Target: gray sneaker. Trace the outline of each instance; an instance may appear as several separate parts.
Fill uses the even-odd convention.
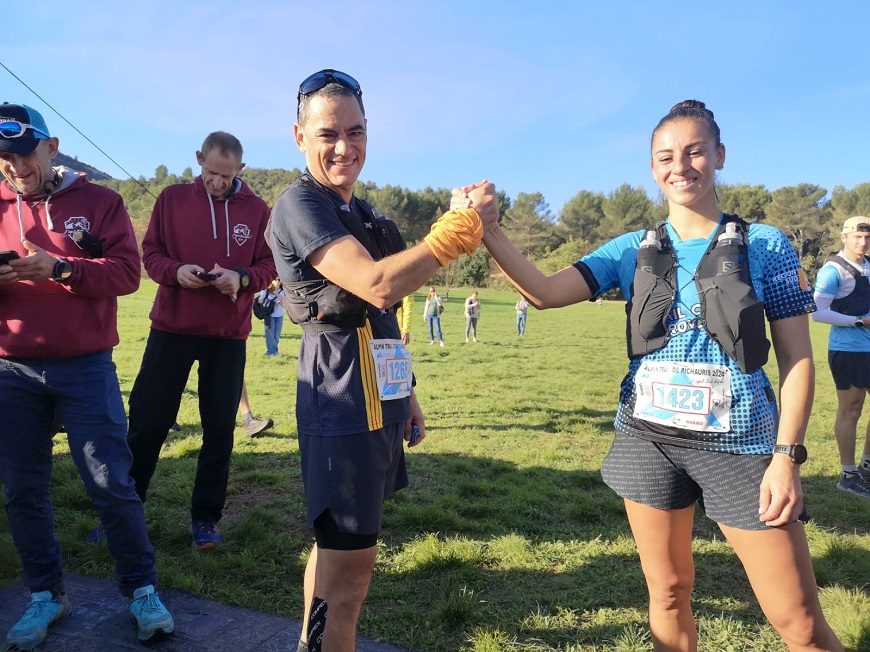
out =
[[[865,483],[870,484],[870,466],[864,466],[863,464],[859,464],[857,468],[859,476],[863,479]]]
[[[271,418],[264,419],[260,419],[252,416],[251,418],[244,421],[244,433],[246,437],[253,438],[261,436],[264,431],[273,427],[274,423]]]
[[[842,474],[836,485],[836,489],[864,498],[870,498],[870,484],[866,483],[858,473],[853,474]]]

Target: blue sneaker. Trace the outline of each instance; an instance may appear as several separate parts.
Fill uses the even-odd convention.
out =
[[[46,637],[51,624],[70,613],[71,608],[66,595],[54,596],[50,590],[41,592],[31,593],[31,600],[18,622],[9,630],[6,640],[6,644],[10,649],[27,650],[32,650],[42,642]]]
[[[212,549],[214,546],[223,542],[220,532],[213,522],[205,520],[194,520],[191,524],[191,532],[193,536],[193,542],[192,546],[196,550],[204,551]]]
[[[157,636],[170,635],[174,630],[174,622],[172,616],[162,603],[152,584],[135,590],[130,605],[130,611],[136,621],[138,630],[138,637],[140,641],[148,641]]]

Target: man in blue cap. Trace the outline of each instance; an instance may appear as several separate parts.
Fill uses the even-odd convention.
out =
[[[111,350],[118,342],[116,297],[134,292],[139,286],[140,258],[129,217],[119,195],[107,188],[89,183],[85,176],[51,164],[58,152],[59,139],[51,137],[42,115],[26,105],[3,103],[0,107],[0,300],[0,470],[11,534],[22,562],[24,580],[32,597],[21,618],[8,632],[5,643],[12,649],[31,650],[44,640],[50,625],[70,612],[49,491],[52,463],[53,418],[56,413],[66,427],[70,454],[105,528],[109,548],[116,559],[116,573],[122,592],[130,598],[130,610],[137,624],[140,641],[174,631],[173,619],[155,592],[156,572],[154,552],[148,540],[143,507],[130,477],[131,455],[126,443],[126,419]]]

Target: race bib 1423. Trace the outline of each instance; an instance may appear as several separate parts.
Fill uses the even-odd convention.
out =
[[[722,365],[665,361],[643,361],[635,376],[635,400],[634,417],[647,421],[683,429],[710,432],[726,432],[730,430],[731,384],[731,369]]]

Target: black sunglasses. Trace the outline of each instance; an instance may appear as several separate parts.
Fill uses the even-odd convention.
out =
[[[347,74],[333,69],[324,69],[309,76],[300,84],[297,97],[297,103],[304,97],[320,90],[330,83],[335,83],[353,92],[357,97],[361,98],[362,92],[360,84],[354,78]]]

